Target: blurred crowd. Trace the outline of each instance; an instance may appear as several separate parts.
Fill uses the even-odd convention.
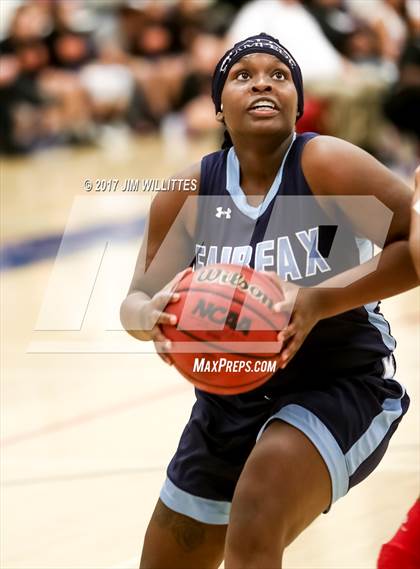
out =
[[[249,1],[183,0],[6,0],[2,3],[0,33],[0,151],[9,154],[19,154],[62,144],[96,144],[109,127],[142,133],[171,128],[182,129],[186,136],[195,136],[218,129],[210,96],[211,75],[219,58],[233,42],[262,31],[277,37],[295,56],[302,68],[305,85],[305,114],[298,124],[298,130],[313,130],[342,137],[363,147],[386,160],[398,159],[396,148],[400,141],[409,141],[414,153],[418,152],[420,131],[420,0],[253,0]]]

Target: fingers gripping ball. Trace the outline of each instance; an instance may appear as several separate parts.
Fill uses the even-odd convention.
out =
[[[281,346],[277,339],[278,331],[287,326],[288,314],[273,313],[273,305],[283,299],[282,293],[269,277],[248,267],[222,264],[202,268],[185,276],[179,282],[175,290],[180,296],[179,301],[168,305],[164,311],[177,316],[177,326],[163,325],[163,334],[172,341],[171,358],[179,372],[201,390],[226,395],[249,391],[261,385],[271,377],[275,371]]]

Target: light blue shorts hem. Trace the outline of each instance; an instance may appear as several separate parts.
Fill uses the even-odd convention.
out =
[[[207,499],[193,495],[179,488],[167,477],[160,492],[160,498],[166,506],[176,512],[187,516],[199,521],[207,524],[222,525],[228,524],[231,506],[230,502]]]
[[[349,484],[349,477],[345,457],[337,442],[329,430],[319,418],[311,412],[303,407],[295,404],[289,404],[273,415],[264,423],[257,436],[257,442],[269,424],[274,420],[278,419],[290,424],[305,434],[311,441],[317,449],[324,461],[326,465],[330,475],[332,487],[332,497],[331,504],[338,500],[348,492]]]

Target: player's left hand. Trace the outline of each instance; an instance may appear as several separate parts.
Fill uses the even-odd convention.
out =
[[[300,287],[290,282],[281,280],[279,276],[273,272],[267,272],[265,273],[280,290],[285,298],[274,305],[273,310],[278,313],[286,313],[290,314],[290,319],[286,327],[278,333],[278,341],[282,343],[282,347],[279,364],[281,369],[284,369],[299,349],[307,336],[313,328],[322,317],[319,305],[315,298],[318,293],[318,289]]]

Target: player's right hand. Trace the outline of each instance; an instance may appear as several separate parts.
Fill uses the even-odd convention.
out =
[[[153,296],[150,301],[143,304],[139,312],[140,328],[149,334],[149,339],[153,340],[157,352],[161,359],[170,365],[174,364],[169,354],[171,347],[171,343],[169,339],[165,337],[161,329],[161,325],[177,325],[177,319],[175,315],[164,312],[165,307],[170,303],[177,302],[180,297],[174,290],[179,281],[193,269],[189,267],[179,273],[162,289]]]

